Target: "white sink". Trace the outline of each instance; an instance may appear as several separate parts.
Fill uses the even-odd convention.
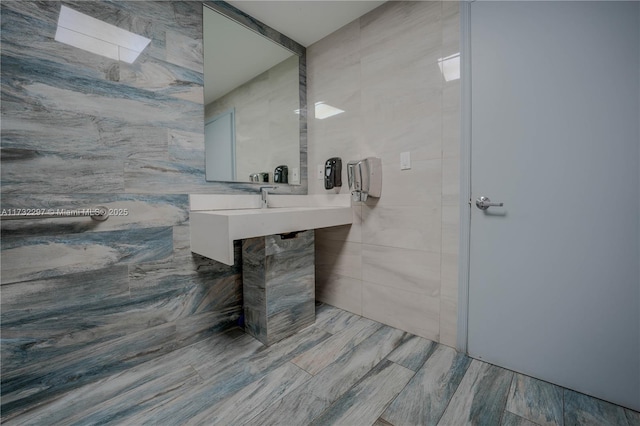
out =
[[[204,256],[229,265],[234,265],[233,240],[300,231],[348,224],[352,224],[352,211],[350,207],[344,206],[333,206],[331,207],[293,207],[252,209],[190,211],[191,251]]]

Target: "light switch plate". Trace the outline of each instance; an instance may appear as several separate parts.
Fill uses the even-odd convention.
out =
[[[410,152],[402,152],[400,155],[400,166],[401,170],[404,170],[411,169],[411,165]]]
[[[299,168],[295,167],[292,169],[291,183],[294,184],[300,184]]]
[[[324,178],[324,172],[325,170],[324,165],[318,165],[317,168],[317,180],[323,180]]]

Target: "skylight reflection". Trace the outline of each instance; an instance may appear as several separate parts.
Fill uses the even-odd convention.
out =
[[[55,40],[111,59],[118,60],[132,64],[147,46],[151,40],[71,9],[63,5],[60,12]]]

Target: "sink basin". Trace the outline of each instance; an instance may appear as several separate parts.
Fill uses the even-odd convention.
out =
[[[342,206],[330,207],[292,207],[257,209],[190,211],[191,251],[228,265],[234,265],[234,258],[233,241],[241,239],[300,231],[348,224],[352,223],[352,211],[350,207]]]

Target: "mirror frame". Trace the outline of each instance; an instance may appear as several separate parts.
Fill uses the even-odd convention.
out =
[[[203,7],[207,7],[258,34],[283,47],[299,57],[299,127],[300,185],[285,184],[279,184],[277,189],[272,193],[279,194],[287,194],[306,195],[308,191],[307,138],[307,95],[306,48],[293,40],[224,1],[212,0],[203,0]],[[257,193],[265,183],[235,182],[207,182],[208,185],[222,189],[221,193]],[[205,105],[203,103],[203,122]]]

